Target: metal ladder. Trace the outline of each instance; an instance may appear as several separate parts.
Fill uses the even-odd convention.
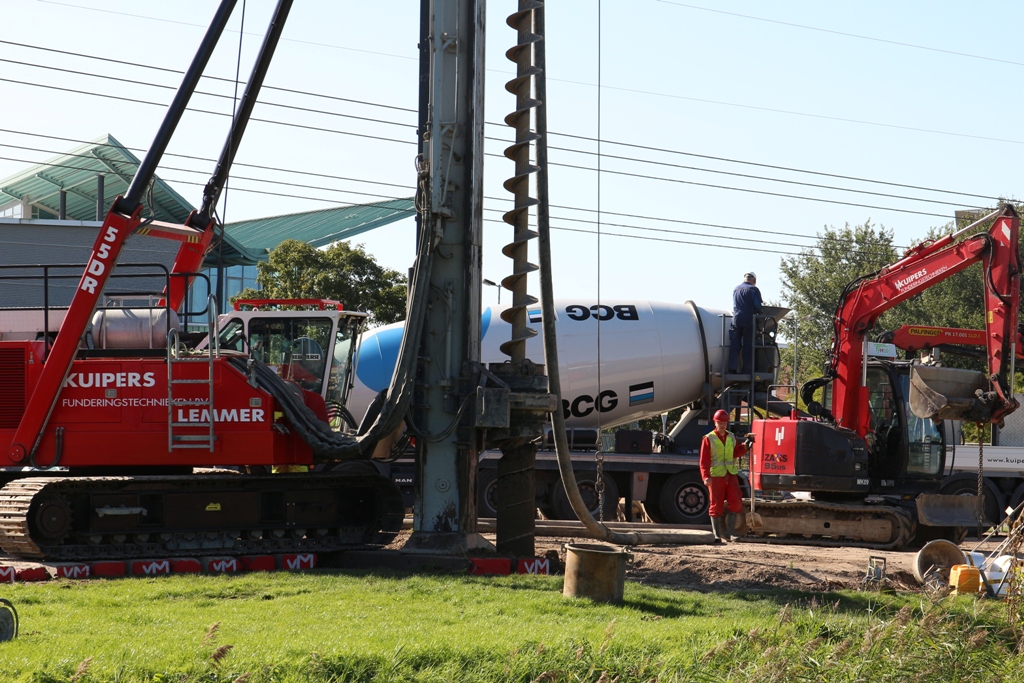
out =
[[[206,357],[183,357],[179,355],[180,337],[177,329],[169,329],[167,336],[168,399],[168,450],[187,449],[207,449],[213,453],[216,439],[215,431],[214,386],[214,361],[219,355],[219,341],[216,324],[216,298],[211,294],[208,298],[208,325],[210,340]],[[206,409],[207,413],[207,421],[175,421],[175,409],[184,407]],[[198,379],[186,379],[176,376],[175,368],[203,363],[208,368],[206,377]],[[175,397],[175,388],[183,385],[190,386],[203,385],[207,386],[207,397],[186,399]],[[195,433],[196,428],[205,428],[205,433]],[[183,433],[186,429],[190,433]]]

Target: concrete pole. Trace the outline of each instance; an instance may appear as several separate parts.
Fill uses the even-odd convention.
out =
[[[421,349],[411,416],[417,432],[417,495],[413,533],[405,547],[405,551],[455,554],[487,543],[476,532],[475,477],[479,437],[472,421],[480,350],[481,255],[483,187],[484,63],[485,0],[423,0],[425,35],[421,36],[422,57],[430,66],[421,70],[429,82],[421,99],[421,135],[422,165],[428,169],[422,197],[428,208],[421,216],[418,240],[435,243],[429,292],[430,304]]]

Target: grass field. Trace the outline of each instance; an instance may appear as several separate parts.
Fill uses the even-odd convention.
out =
[[[0,681],[43,683],[232,682],[551,681],[907,681],[1024,681],[1024,657],[1015,654],[1016,644],[1002,604],[961,597],[933,602],[922,596],[846,592],[825,594],[705,594],[627,584],[625,605],[612,606],[562,598],[560,577],[483,577],[316,572],[52,582],[3,586],[0,595],[14,601],[20,611],[22,632],[18,640],[0,645]]]

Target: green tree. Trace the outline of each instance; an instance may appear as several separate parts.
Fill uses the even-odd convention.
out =
[[[880,226],[876,229],[867,222],[863,225],[839,229],[828,227],[819,235],[817,246],[782,262],[783,290],[787,305],[795,310],[789,317],[798,319],[797,347],[799,363],[798,384],[821,374],[826,352],[831,346],[833,331],[832,323],[844,286],[858,277],[870,274],[902,257],[892,242],[892,232]],[[980,265],[973,266],[936,284],[881,316],[869,338],[904,324],[914,324],[979,329],[984,327],[984,281]],[[781,330],[790,347],[782,352],[782,374],[791,379],[794,343],[793,323],[782,322]],[[958,220],[930,230],[925,241],[934,241],[966,226],[975,218],[958,216]],[[942,358],[945,365],[985,370],[985,361],[947,354]],[[958,240],[991,229],[992,222],[986,221]]]
[[[349,310],[367,310],[372,325],[386,324],[404,319],[406,298],[406,277],[396,271],[384,268],[359,245],[353,247],[345,242],[338,242],[322,250],[301,241],[289,239],[282,242],[270,252],[267,262],[257,264],[257,282],[260,290],[247,289],[232,298],[232,302],[244,298],[323,298],[340,300]]]
[[[783,259],[781,265],[784,304],[793,310],[787,318],[796,322],[781,322],[780,331],[788,343],[788,348],[782,351],[780,381],[799,384],[810,378],[820,376],[833,334],[833,322],[841,295],[846,285],[859,277],[870,274],[897,260],[898,256],[891,231],[880,225],[876,227],[867,221],[862,225],[839,228],[828,226],[819,235],[815,247],[803,250],[799,255]],[[797,351],[799,378],[792,377],[794,347]],[[892,323],[894,316],[888,313],[879,323],[884,327]]]

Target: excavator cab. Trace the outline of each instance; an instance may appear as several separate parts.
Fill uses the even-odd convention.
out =
[[[931,419],[918,417],[910,407],[912,393],[912,375],[919,366],[901,362],[871,362],[867,369],[870,414],[869,451],[869,471],[872,477],[880,479],[883,490],[887,481],[899,479],[939,481],[943,470],[944,454],[944,441],[940,424]]]
[[[305,390],[320,394],[329,405],[345,406],[353,380],[354,361],[360,334],[368,314],[362,312],[324,309],[312,310],[237,310],[222,317],[218,336],[220,349],[227,349],[249,354],[253,359],[268,366],[283,379],[296,383]]]

